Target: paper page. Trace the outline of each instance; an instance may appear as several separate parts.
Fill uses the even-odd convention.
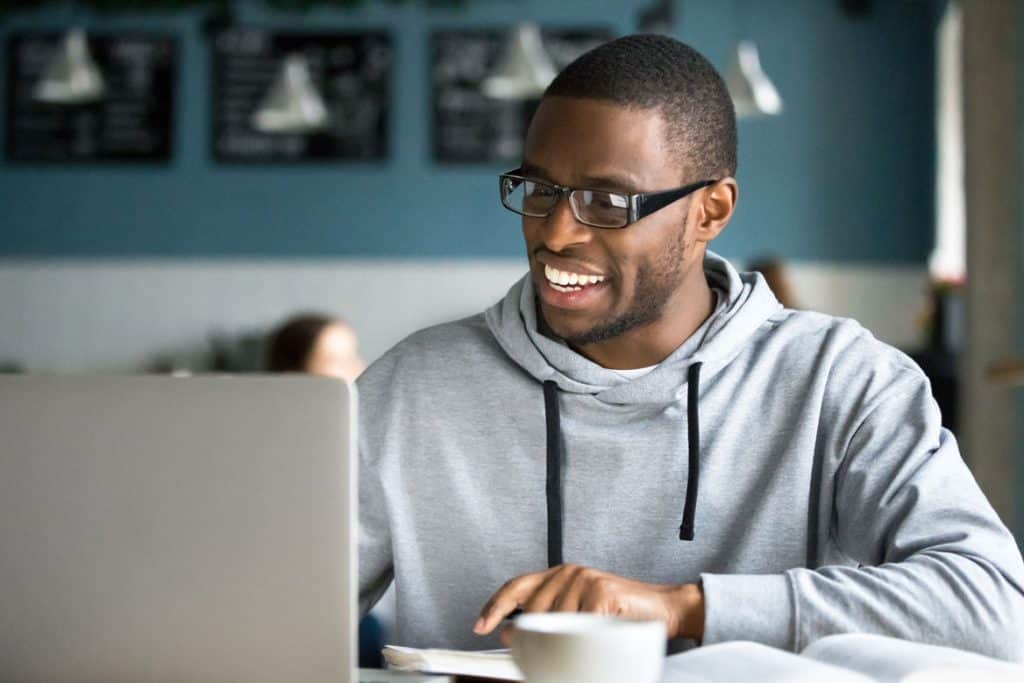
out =
[[[517,681],[523,680],[523,675],[513,660],[508,650],[466,651],[431,649],[421,649],[389,645],[381,651],[390,668],[401,671],[414,671],[449,674]]]
[[[418,675],[413,673],[401,672],[396,672],[385,670],[359,668],[358,673],[358,683],[453,683],[454,679],[446,675],[422,674]]]
[[[701,647],[682,653],[670,656],[666,659],[661,683],[705,683],[725,681],[757,681],[761,683],[816,683],[823,681],[838,683],[873,683],[871,679],[856,673],[752,642],[737,641]]]
[[[811,644],[802,653],[804,657],[854,670],[870,676],[883,683],[922,683],[926,681],[965,680],[1005,680],[1024,681],[1024,666],[1011,664],[977,654],[946,647],[919,644],[884,636],[864,634],[844,634],[826,637]]]

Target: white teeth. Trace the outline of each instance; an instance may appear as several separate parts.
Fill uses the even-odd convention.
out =
[[[606,277],[598,275],[588,275],[559,270],[545,264],[545,277],[553,286],[558,285],[562,287],[554,287],[560,291],[577,291],[583,287],[603,281]]]

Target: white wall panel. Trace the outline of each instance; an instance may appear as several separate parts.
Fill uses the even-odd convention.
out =
[[[72,261],[0,262],[0,361],[15,361],[27,369],[67,371],[140,369],[161,354],[186,358],[203,350],[211,333],[237,334],[267,328],[297,310],[320,310],[344,315],[358,328],[365,357],[371,361],[410,332],[425,326],[479,312],[498,299],[526,269],[519,259],[495,261],[376,261],[358,260],[248,261]],[[918,338],[914,324],[926,284],[925,268],[793,263],[789,267],[796,291],[804,307],[859,319],[880,338],[900,346],[914,346]]]

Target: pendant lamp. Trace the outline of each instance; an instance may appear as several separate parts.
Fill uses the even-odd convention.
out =
[[[539,26],[533,23],[522,23],[517,26],[511,34],[496,68],[481,84],[481,90],[486,96],[501,100],[527,100],[540,98],[547,87],[556,76],[556,68],[544,47]]]
[[[42,77],[33,90],[33,96],[37,101],[68,105],[89,103],[98,100],[103,96],[105,89],[104,79],[89,51],[85,31],[79,28],[72,28],[64,37],[45,67]]]
[[[256,130],[266,133],[282,133],[303,134],[316,132],[327,127],[329,118],[326,106],[312,79],[306,57],[300,54],[290,54],[284,60],[280,70],[263,99],[262,103],[252,117],[252,125]]]
[[[756,45],[752,41],[742,40],[737,45],[733,62],[726,76],[726,84],[734,105],[737,117],[743,119],[780,114],[783,108],[782,100],[775,86],[762,69]]]

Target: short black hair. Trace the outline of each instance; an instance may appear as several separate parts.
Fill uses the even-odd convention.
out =
[[[737,133],[734,107],[722,77],[708,60],[690,46],[666,36],[640,34],[627,36],[605,43],[583,54],[563,69],[546,90],[544,97],[569,97],[601,100],[630,107],[660,110],[668,125],[668,143],[678,150],[685,170],[696,175],[688,180],[716,179],[735,175],[737,163]]]
[[[321,333],[330,325],[340,320],[320,313],[305,313],[294,316],[283,323],[270,334],[267,347],[266,369],[270,372],[278,373],[295,372],[306,372],[309,359]]]

